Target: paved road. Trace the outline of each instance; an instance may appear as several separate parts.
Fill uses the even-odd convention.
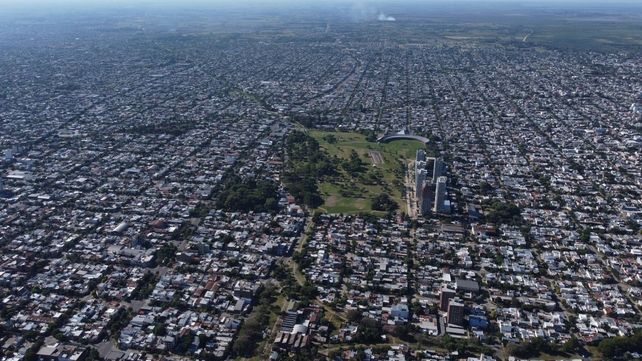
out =
[[[100,343],[95,346],[101,358],[105,358],[112,350],[118,350],[118,348],[114,340],[113,342],[111,339],[107,339]]]

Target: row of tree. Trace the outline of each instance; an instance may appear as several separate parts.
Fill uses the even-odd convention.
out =
[[[537,337],[518,344],[512,345],[509,348],[510,354],[519,358],[526,358],[526,359],[538,357],[543,354],[566,356],[585,351],[582,343],[577,338],[573,337],[561,345],[555,342],[551,342],[543,338]]]
[[[270,305],[274,302],[276,291],[273,285],[267,284],[262,289],[257,297],[258,303],[253,311],[247,318],[240,329],[236,339],[232,347],[232,352],[235,357],[251,357],[255,356],[257,345],[262,339],[263,335],[263,331],[268,324],[270,312]]]

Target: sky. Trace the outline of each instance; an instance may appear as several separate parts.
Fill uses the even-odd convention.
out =
[[[619,3],[628,4],[639,3],[641,0],[489,0],[374,0],[0,0],[0,5],[25,6],[74,6],[78,7],[92,5],[122,6],[125,5],[179,5],[183,4],[190,5],[219,5],[242,4],[262,5],[279,4],[281,5],[306,3],[310,5],[337,4],[353,4],[357,3],[383,5],[387,4],[420,3],[485,3],[489,2],[513,4],[559,4],[563,3],[588,4],[601,4],[606,5]]]
[[[89,12],[98,9],[103,9],[112,11],[122,9],[162,10],[175,8],[219,10],[230,9],[250,9],[257,12],[267,9],[275,10],[287,8],[312,10],[323,8],[344,9],[358,7],[364,7],[380,9],[401,9],[406,5],[417,8],[439,7],[452,9],[461,8],[469,11],[477,9],[488,9],[500,7],[512,8],[541,7],[566,9],[566,8],[590,10],[616,8],[620,5],[632,5],[642,8],[642,0],[0,0],[0,18],[14,14],[40,15],[47,15],[47,11],[57,15],[79,11]]]

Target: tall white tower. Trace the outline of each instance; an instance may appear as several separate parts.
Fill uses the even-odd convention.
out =
[[[435,158],[434,163],[432,179],[432,182],[435,183],[437,182],[439,177],[443,176],[444,172],[445,165],[441,158]]]
[[[433,207],[434,213],[443,213],[446,208],[444,204],[446,199],[446,193],[447,177],[441,176],[437,178],[436,184],[434,209]]]

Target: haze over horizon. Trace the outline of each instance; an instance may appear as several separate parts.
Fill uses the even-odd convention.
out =
[[[617,0],[611,1],[597,0],[470,0],[349,0],[0,0],[0,6],[30,7],[35,6],[62,6],[83,7],[99,5],[104,6],[123,6],[127,7],[144,5],[149,6],[203,6],[207,7],[224,6],[277,6],[318,6],[331,5],[335,6],[356,5],[378,6],[421,5],[445,4],[454,5],[484,5],[488,4],[493,5],[499,4],[508,5],[535,5],[558,6],[562,7],[570,5],[577,6],[599,6],[603,7],[625,5],[640,4],[639,0]]]
[[[285,21],[301,19],[312,20],[316,17],[322,21],[385,21],[404,20],[406,14],[410,15],[420,13],[424,16],[453,15],[461,14],[470,15],[524,15],[532,11],[566,10],[584,13],[595,11],[608,13],[614,11],[636,17],[642,16],[642,2],[634,0],[605,1],[601,0],[491,0],[401,0],[379,1],[348,0],[217,0],[85,0],[0,0],[0,4],[3,8],[0,14],[0,19],[10,20],[34,16],[45,18],[59,18],[64,21],[65,16],[86,17],[106,16],[110,18],[133,15],[149,17],[159,15],[168,20],[173,16],[181,16],[190,11],[199,17],[216,17],[233,16],[237,17],[266,15],[283,16]]]

